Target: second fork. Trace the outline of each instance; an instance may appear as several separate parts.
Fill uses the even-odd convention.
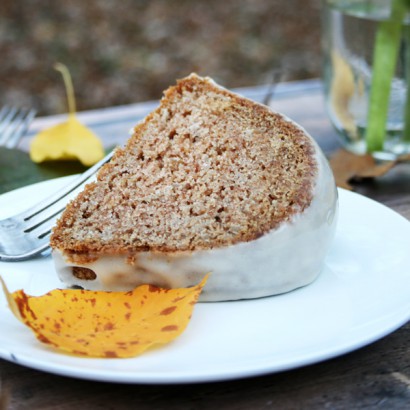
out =
[[[26,132],[37,112],[33,109],[19,109],[15,107],[3,106],[0,111],[0,145],[9,148],[13,148],[17,147],[22,137]]]

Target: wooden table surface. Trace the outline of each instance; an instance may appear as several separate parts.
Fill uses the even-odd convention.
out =
[[[9,390],[9,409],[126,409],[131,408],[140,409],[293,409],[410,409],[410,322],[394,332],[373,344],[337,358],[291,371],[231,381],[184,385],[137,385],[113,384],[74,379],[45,373],[0,360],[0,376],[4,390]],[[319,81],[305,81],[278,85],[270,105],[297,121],[309,131],[328,155],[339,147],[335,134],[326,115]],[[385,204],[410,220],[410,163],[399,166],[384,177],[354,185],[356,191]],[[154,107],[156,102],[84,113],[80,115],[104,140],[107,147],[123,142],[127,137],[127,131],[139,117]],[[22,150],[27,149],[27,141],[35,131],[58,120],[58,117],[36,119],[29,135],[22,144]],[[245,94],[261,101],[266,90],[265,86],[240,90]]]

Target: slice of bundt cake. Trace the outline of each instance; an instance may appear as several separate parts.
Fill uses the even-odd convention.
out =
[[[259,297],[285,292],[310,283],[319,273],[334,232],[337,195],[331,172],[319,148],[303,129],[281,115],[273,112],[267,107],[249,100],[222,88],[209,79],[192,74],[167,90],[158,108],[137,125],[125,148],[117,150],[111,161],[99,171],[96,182],[88,185],[68,206],[53,231],[51,245],[59,277],[68,285],[78,285],[88,289],[125,290],[146,282],[168,287],[184,287],[197,283],[207,272],[212,272],[202,295],[202,300],[224,300]]]

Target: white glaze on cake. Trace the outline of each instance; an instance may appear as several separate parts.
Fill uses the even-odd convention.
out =
[[[128,257],[116,256],[104,256],[93,262],[85,264],[74,264],[57,249],[52,252],[59,278],[68,286],[76,285],[92,290],[129,290],[141,284],[149,283],[170,288],[191,286],[198,283],[207,272],[212,273],[201,295],[200,301],[214,301],[248,299],[284,293],[311,283],[319,274],[322,269],[325,257],[333,238],[337,219],[337,192],[332,173],[326,160],[317,144],[312,139],[318,163],[318,171],[313,199],[309,207],[289,221],[281,224],[279,228],[273,230],[255,240],[224,247],[198,251],[167,253],[141,252],[133,256],[133,264]],[[82,280],[72,275],[72,265],[88,268],[95,272],[96,280]]]

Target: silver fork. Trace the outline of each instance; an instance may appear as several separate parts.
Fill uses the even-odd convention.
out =
[[[3,106],[0,111],[0,145],[9,148],[15,148],[24,134],[25,134],[36,113],[35,109],[19,109],[15,107]]]
[[[75,179],[69,184],[49,197],[23,212],[14,216],[0,220],[0,261],[20,261],[32,258],[46,251],[49,247],[49,238],[51,229],[59,215],[61,214],[69,200],[75,196],[82,188],[85,183],[90,182],[97,171],[107,162],[111,159],[114,151],[112,151],[99,162]]]

